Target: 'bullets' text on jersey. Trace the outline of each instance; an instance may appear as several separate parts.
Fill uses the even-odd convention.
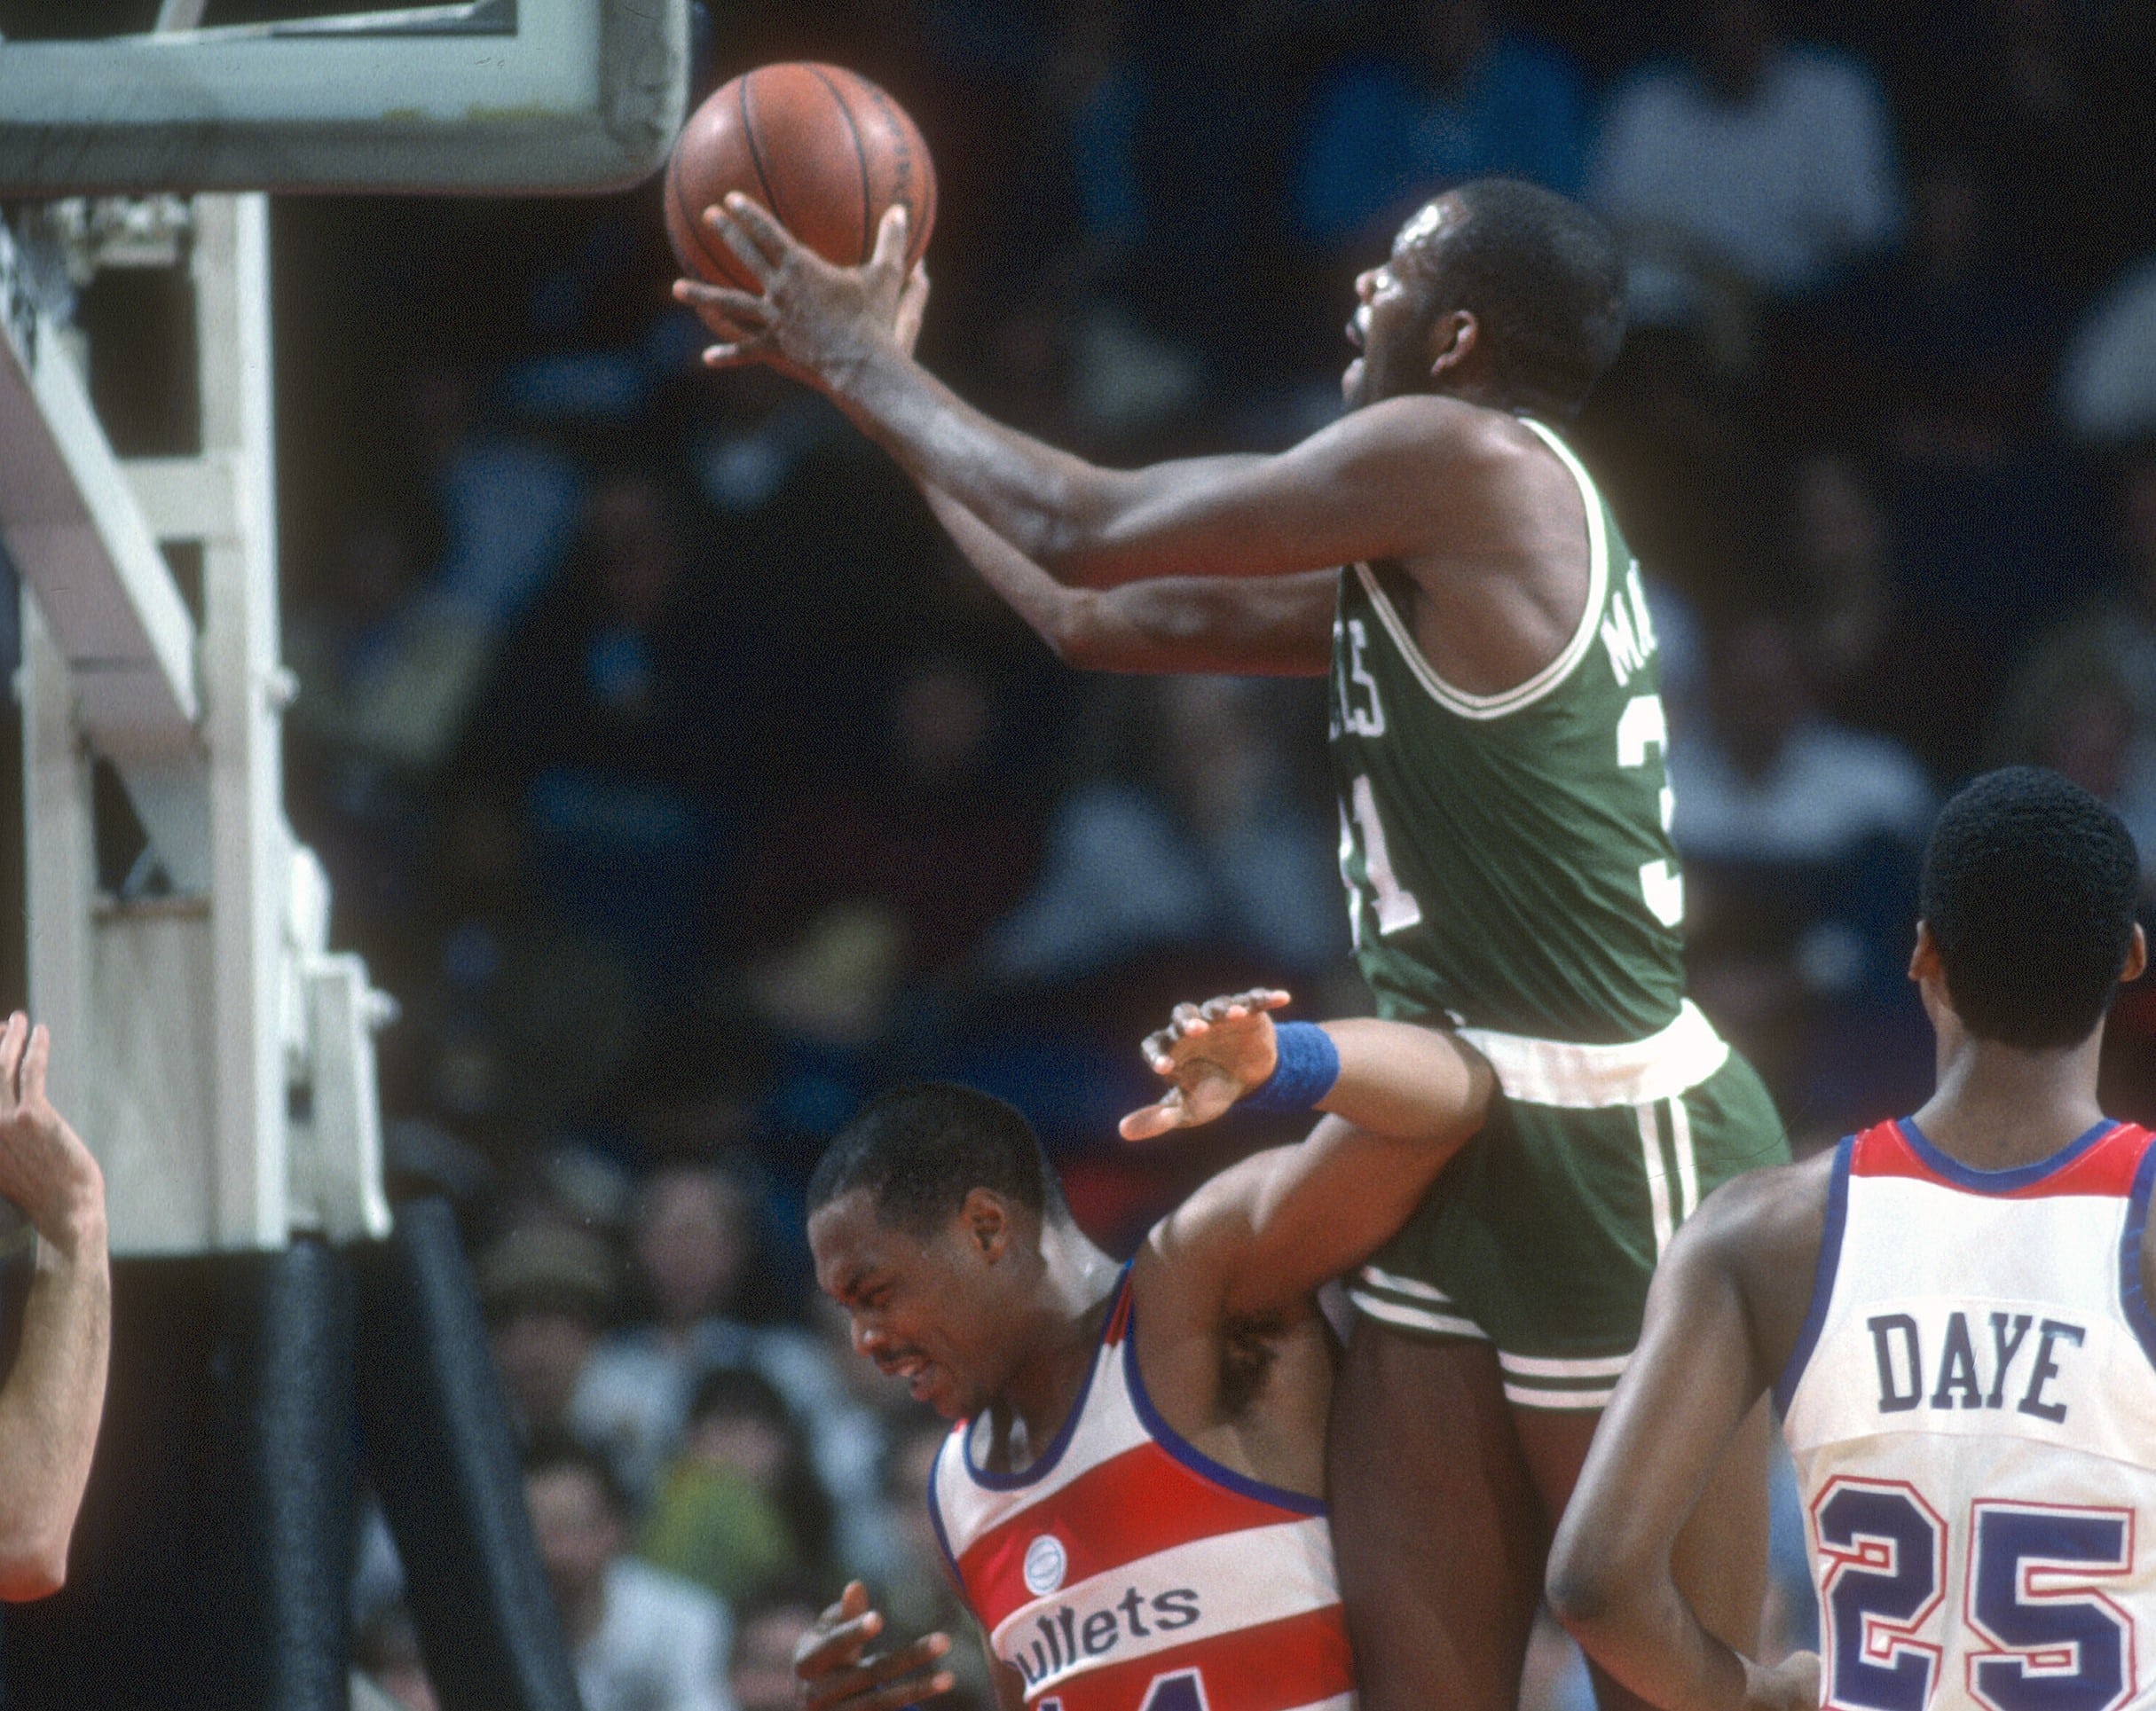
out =
[[[1321,1503],[1257,1482],[1211,1461],[1177,1435],[1154,1410],[1138,1370],[1127,1269],[1084,1388],[1061,1432],[1034,1465],[1019,1475],[981,1472],[972,1441],[986,1421],[962,1422],[945,1441],[931,1479],[931,1513],[963,1592],[999,1660],[1018,1671],[1035,1711],[1354,1711],[1353,1676],[1332,1547]]]

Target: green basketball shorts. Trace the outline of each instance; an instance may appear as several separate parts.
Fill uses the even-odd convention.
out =
[[[1643,1056],[1636,1048],[1581,1048],[1460,1031],[1491,1057],[1503,1088],[1483,1129],[1442,1173],[1408,1223],[1349,1282],[1349,1297],[1362,1313],[1401,1335],[1490,1340],[1497,1349],[1507,1398],[1517,1406],[1589,1410],[1605,1406],[1637,1340],[1650,1275],[1675,1230],[1718,1184],[1748,1170],[1790,1160],[1787,1134],[1759,1076],[1688,1005],[1680,1052]],[[1633,1103],[1605,1103],[1611,1093],[1644,1095]]]

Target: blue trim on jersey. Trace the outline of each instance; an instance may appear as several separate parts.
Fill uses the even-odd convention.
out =
[[[1774,1397],[1777,1411],[1786,1419],[1796,1391],[1822,1334],[1833,1293],[1845,1226],[1848,1192],[1855,1137],[1846,1136],[1837,1147],[1831,1173],[1826,1210],[1809,1305],[1796,1343],[1774,1385]]]
[[[2007,1193],[2032,1185],[2075,1161],[2121,1125],[2112,1119],[2104,1118],[2058,1151],[2030,1165],[1996,1170],[1979,1169],[1952,1158],[1924,1136],[1912,1117],[1900,1119],[1897,1126],[1922,1162],[1956,1186],[1983,1193]]]
[[[1000,1491],[1019,1490],[1035,1483],[1054,1470],[1066,1450],[1087,1405],[1095,1377],[1099,1369],[1108,1329],[1114,1322],[1118,1303],[1129,1287],[1130,1264],[1126,1262],[1121,1275],[1116,1293],[1110,1300],[1100,1330],[1100,1343],[1076,1398],[1049,1448],[1023,1472],[995,1475],[978,1467],[972,1454],[972,1425],[969,1421],[961,1446],[963,1464],[968,1475],[983,1488]]]
[[[2125,1232],[2121,1239],[2121,1298],[2122,1309],[2152,1364],[2156,1364],[2156,1316],[2144,1291],[2141,1252],[2147,1224],[2152,1189],[2156,1189],[2156,1142],[2149,1144],[2138,1165],[2128,1197]]]
[[[948,1441],[932,1464],[928,1478],[926,1496],[928,1511],[941,1554],[949,1570],[954,1589],[964,1598],[965,1595],[964,1585],[956,1554],[952,1548],[942,1515],[938,1494],[939,1476],[942,1455],[948,1448]],[[959,1445],[963,1457],[964,1445],[963,1435]],[[964,1435],[971,1435],[969,1425]]]
[[[1216,1463],[1185,1440],[1160,1415],[1145,1389],[1137,1354],[1135,1303],[1125,1326],[1126,1384],[1141,1422],[1154,1441],[1172,1457],[1202,1477],[1231,1491],[1306,1516],[1324,1516],[1327,1511],[1324,1501],[1266,1483]]]

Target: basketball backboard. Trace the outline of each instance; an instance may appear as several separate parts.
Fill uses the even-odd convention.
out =
[[[323,17],[307,0],[251,0],[244,23],[219,24],[219,0],[166,0],[154,28],[92,39],[0,39],[0,198],[229,190],[524,193],[604,191],[629,186],[658,169],[685,114],[689,79],[689,0],[465,0]],[[202,20],[204,27],[172,28],[178,19]]]

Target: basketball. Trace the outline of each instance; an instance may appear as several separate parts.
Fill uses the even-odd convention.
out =
[[[736,190],[757,200],[802,242],[835,264],[858,265],[869,257],[881,216],[894,203],[909,210],[908,267],[919,258],[929,239],[935,212],[936,179],[925,142],[910,117],[887,93],[863,77],[838,66],[783,61],[751,70],[721,86],[690,115],[673,146],[665,178],[665,219],[673,251],[685,273],[754,291],[758,286],[702,216],[705,209]]]

